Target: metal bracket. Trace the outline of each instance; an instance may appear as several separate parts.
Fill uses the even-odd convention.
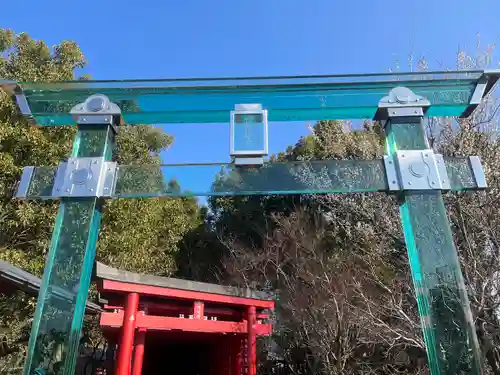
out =
[[[121,120],[121,111],[117,104],[111,102],[107,96],[99,94],[89,96],[84,102],[73,107],[70,112],[76,123],[80,125],[89,124],[108,124],[112,126],[115,132],[117,131],[115,126],[119,124]]]
[[[29,189],[35,168],[34,166],[27,166],[23,168],[23,170],[16,194],[16,198],[21,199],[27,198]]]
[[[388,118],[399,117],[422,117],[424,116],[424,112],[422,108],[420,107],[388,107],[387,110],[387,114]]]
[[[431,150],[407,150],[403,151],[398,151],[392,156],[385,156],[384,160],[389,188],[390,191],[407,190],[450,190],[450,185],[443,158],[441,154],[436,154]]]
[[[116,171],[117,167],[115,162],[105,161],[104,157],[99,157],[95,158],[89,157],[84,158],[71,158],[66,162],[59,165],[56,175],[52,192],[52,197],[99,197],[110,198],[113,194]]]
[[[483,167],[479,156],[469,156],[469,161],[473,174],[476,184],[478,189],[483,189],[487,188],[487,184],[485,175]]]
[[[479,78],[479,79],[469,103],[469,105],[479,105],[485,94],[487,85],[488,83],[488,79],[484,75]]]
[[[465,118],[469,117],[478,106],[481,102],[487,92],[487,89],[489,81],[488,77],[483,74],[479,79],[471,98],[469,104],[460,117]]]
[[[235,157],[234,160],[234,165],[237,166],[261,166],[265,163],[263,157],[251,157],[245,158],[239,157]]]
[[[391,191],[397,191],[401,190],[399,180],[399,178],[397,170],[396,163],[393,157],[394,156],[386,155],[384,157],[384,162],[385,166],[386,176],[390,192]]]
[[[374,117],[375,120],[385,120],[391,117],[422,116],[424,115],[431,103],[425,98],[415,94],[409,89],[405,87],[399,86],[392,89],[387,96],[383,97],[379,102],[378,109]]]

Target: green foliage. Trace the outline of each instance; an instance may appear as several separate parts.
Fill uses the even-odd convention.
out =
[[[41,276],[55,218],[58,204],[50,201],[21,202],[12,199],[22,167],[28,165],[56,165],[70,154],[75,129],[70,127],[40,128],[30,126],[18,112],[16,106],[6,92],[0,90],[0,258],[37,275]],[[175,257],[178,250],[178,243],[185,233],[200,223],[198,205],[194,199],[143,199],[139,200],[114,200],[106,203],[98,246],[97,259],[114,266],[134,271],[170,276],[176,269]],[[75,42],[65,41],[51,49],[42,41],[35,41],[26,34],[15,35],[11,30],[0,29],[0,79],[10,79],[18,81],[49,81],[85,78],[76,76],[78,69],[86,66],[83,54]],[[0,354],[0,373],[4,366],[16,366],[21,362],[27,341],[19,339],[21,330],[29,329],[29,318],[33,312],[34,299],[21,294],[11,296],[0,294],[1,315],[0,328],[0,340],[6,343]],[[120,127],[114,158],[121,164],[160,164],[159,153],[172,143],[172,137],[151,126]]]
[[[24,356],[19,353],[27,344],[30,332],[31,318],[35,308],[35,300],[21,292],[18,292],[11,296],[0,293],[0,374],[20,373],[24,365]]]
[[[351,131],[343,121],[319,121],[312,129],[311,134],[301,138],[294,147],[289,147],[286,152],[271,156],[271,162],[297,161],[335,159],[371,159],[379,157],[383,154],[383,136],[380,124],[367,122],[357,131]],[[268,218],[274,213],[288,215],[301,205],[317,205],[306,196],[293,195],[289,196],[267,195],[269,196],[257,196],[226,198],[216,197],[209,198],[210,213],[218,231],[237,238],[251,247],[262,246],[263,234],[272,229],[273,221]],[[271,181],[278,178],[272,168],[268,171],[261,169],[258,177],[263,181]],[[229,174],[216,181],[214,185],[216,190],[218,185],[225,185],[230,190],[229,186],[234,184]],[[256,179],[252,183],[257,186],[260,182]],[[296,184],[296,181],[291,181],[289,185]],[[203,264],[198,264],[198,268],[202,268]],[[206,267],[213,267],[207,263]]]
[[[98,260],[122,269],[165,276],[171,276],[176,270],[175,256],[178,249],[178,243],[189,230],[198,224],[197,204],[194,200],[184,199],[155,199],[132,199],[116,200],[106,205],[98,245]]]

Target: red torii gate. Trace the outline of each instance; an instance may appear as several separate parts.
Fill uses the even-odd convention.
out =
[[[269,297],[258,296],[256,292],[249,290],[171,278],[142,275],[126,271],[119,270],[97,263],[96,273],[101,300],[105,301],[103,306],[105,311],[101,313],[100,324],[104,335],[110,342],[118,344],[118,353],[115,359],[115,375],[157,374],[159,369],[183,370],[183,375],[256,375],[256,337],[271,335],[272,327],[268,320],[270,310],[274,309],[274,301]]]

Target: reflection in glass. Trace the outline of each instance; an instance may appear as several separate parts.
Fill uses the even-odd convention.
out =
[[[387,189],[384,168],[382,160],[343,160],[329,161],[282,163],[269,163],[259,167],[237,167],[227,164],[140,166],[119,166],[116,187],[114,196],[119,197],[172,196],[222,196],[245,195],[298,194],[315,194],[341,192],[368,192],[383,191]]]
[[[477,185],[469,159],[470,158],[463,157],[459,158],[444,158],[445,163],[448,176],[451,186],[453,186],[455,190],[460,190],[477,188]]]

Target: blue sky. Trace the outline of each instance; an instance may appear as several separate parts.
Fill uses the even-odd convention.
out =
[[[444,0],[403,2],[390,0],[339,1],[329,0],[211,0],[165,0],[121,1],[89,0],[82,2],[63,0],[4,1],[0,15],[0,26],[27,32],[36,39],[43,39],[51,46],[66,39],[75,40],[81,47],[89,63],[85,71],[97,79],[240,76],[381,72],[395,66],[396,55],[404,71],[409,53],[413,52],[416,59],[424,54],[434,69],[454,66],[454,58],[459,44],[473,52],[478,31],[484,43],[500,42],[500,0]],[[196,125],[182,124],[163,127],[176,138],[173,147],[162,155],[166,163],[229,161],[229,124],[211,125]],[[307,132],[305,123],[291,124],[273,124],[270,128],[270,152],[282,151]]]

